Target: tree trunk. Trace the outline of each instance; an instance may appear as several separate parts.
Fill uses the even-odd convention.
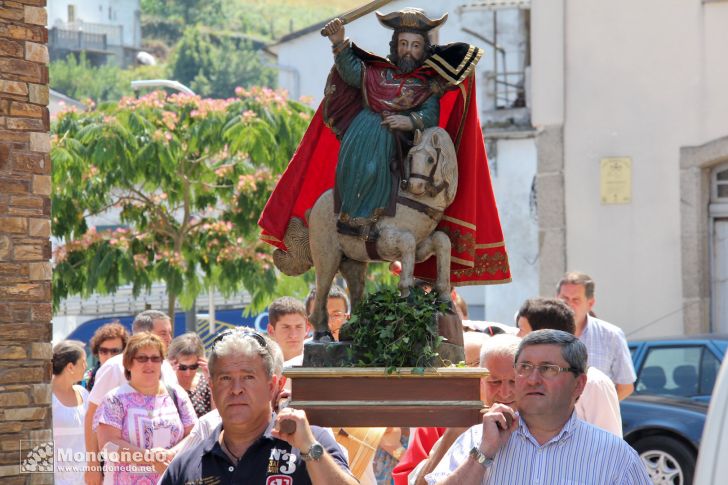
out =
[[[171,293],[168,293],[168,314],[171,320],[172,328],[172,335],[175,336],[175,312],[176,296]]]

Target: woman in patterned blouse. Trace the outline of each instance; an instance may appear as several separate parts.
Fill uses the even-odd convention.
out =
[[[198,417],[207,413],[215,407],[211,395],[209,384],[209,373],[205,356],[203,343],[197,334],[190,332],[176,337],[171,343],[168,350],[168,359],[175,369],[180,386],[187,391]]]

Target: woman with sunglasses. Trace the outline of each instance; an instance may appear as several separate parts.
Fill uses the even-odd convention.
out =
[[[98,328],[94,334],[90,341],[90,345],[92,353],[97,360],[97,364],[92,369],[88,369],[84,377],[84,384],[89,393],[94,386],[96,373],[101,366],[112,357],[122,352],[126,346],[129,336],[125,327],[117,321],[113,321]]]
[[[109,392],[104,398],[94,416],[94,429],[97,433],[99,448],[105,451],[107,460],[104,465],[104,485],[130,485],[156,483],[173,455],[169,450],[179,443],[190,431],[198,420],[187,393],[179,386],[167,386],[160,380],[162,363],[165,357],[165,346],[161,339],[153,334],[144,332],[130,337],[123,355],[123,364],[128,382]]]
[[[190,332],[176,337],[171,343],[168,350],[168,359],[174,368],[180,385],[188,394],[198,417],[200,417],[214,409],[209,382],[209,374],[203,343],[196,333]]]

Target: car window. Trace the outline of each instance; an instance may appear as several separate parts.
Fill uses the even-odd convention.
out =
[[[701,360],[699,387],[699,395],[711,395],[715,384],[716,379],[720,366],[720,361],[705,347]]]
[[[664,394],[688,397],[698,395],[698,376],[702,366],[703,346],[686,346],[684,347],[666,347],[649,349],[639,374],[635,389],[635,393],[652,394]]]

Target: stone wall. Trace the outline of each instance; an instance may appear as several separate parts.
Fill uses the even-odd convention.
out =
[[[52,483],[52,475],[20,473],[20,440],[51,441],[50,379],[51,375],[51,328],[50,281],[51,277],[50,210],[51,176],[48,101],[48,65],[46,0],[0,0],[0,483],[7,485]]]

